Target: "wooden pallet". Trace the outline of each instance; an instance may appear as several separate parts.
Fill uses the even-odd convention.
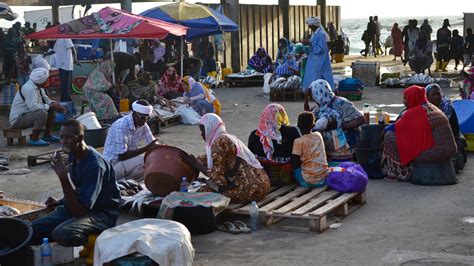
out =
[[[263,75],[259,76],[239,77],[232,77],[226,76],[224,79],[224,86],[229,87],[240,87],[259,86],[263,86],[264,81],[263,79]]]
[[[296,185],[289,185],[272,191],[263,199],[257,203],[260,213],[260,220],[266,226],[274,225],[286,218],[291,219],[303,219],[309,221],[309,230],[320,233],[328,229],[331,224],[343,218],[363,205],[366,201],[366,192],[356,193],[340,193],[334,190],[330,190],[326,187],[313,189],[300,187]],[[232,214],[249,215],[250,204],[232,204],[227,207],[226,212]]]
[[[157,117],[157,121],[159,122],[159,126],[160,128],[164,128],[176,125],[181,123],[181,116],[179,115],[175,115],[170,117],[164,118]]]
[[[299,90],[296,91],[292,90],[271,90],[270,93],[270,101],[284,101],[282,102],[289,101],[304,101],[304,95],[303,91]]]
[[[5,128],[3,131],[4,135],[7,139],[7,144],[8,146],[13,145],[14,141],[14,139],[18,139],[19,144],[22,145],[26,145],[27,141],[26,137],[30,136],[33,132],[32,128],[23,129],[19,129]]]

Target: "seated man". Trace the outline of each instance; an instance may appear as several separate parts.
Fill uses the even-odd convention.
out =
[[[114,122],[109,130],[104,147],[104,156],[114,167],[117,180],[126,179],[134,179],[141,182],[144,178],[144,158],[143,154],[151,148],[158,144],[149,127],[146,123],[149,116],[152,112],[153,108],[147,100],[137,100],[132,105],[132,113]],[[146,146],[138,148],[139,143],[143,140]]]
[[[59,112],[63,113],[66,109],[58,103],[51,101],[43,87],[49,76],[49,70],[42,68],[36,68],[31,72],[29,80],[23,85],[15,96],[10,111],[9,121],[12,129],[25,129],[33,126],[33,132],[28,143],[29,144],[35,146],[44,146],[49,145],[49,142],[57,142],[60,140],[58,137],[51,135],[51,130],[54,125],[55,112]],[[43,128],[45,129],[43,138],[39,138],[40,133]]]
[[[32,244],[40,244],[43,237],[51,237],[62,246],[78,246],[87,244],[89,234],[98,234],[104,230],[115,226],[119,213],[119,206],[120,194],[116,182],[113,167],[96,150],[86,145],[84,141],[84,126],[76,120],[69,120],[63,123],[60,131],[62,150],[68,153],[69,157],[68,168],[64,164],[59,151],[55,154],[51,164],[60,181],[64,195],[63,199],[58,201],[51,197],[45,202],[49,206],[57,206],[53,212],[44,217],[32,222],[33,232]]]

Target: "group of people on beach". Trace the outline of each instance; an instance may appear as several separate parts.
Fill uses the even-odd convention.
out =
[[[435,72],[441,71],[445,72],[448,64],[450,60],[455,60],[455,65],[454,69],[457,70],[459,64],[462,64],[462,70],[471,63],[472,66],[472,58],[474,50],[474,36],[472,33],[472,28],[467,28],[465,37],[462,36],[457,29],[449,30],[450,24],[449,19],[444,19],[442,27],[436,31],[436,40],[431,40],[433,30],[428,19],[425,19],[419,28],[417,19],[410,19],[405,27],[401,28],[398,23],[394,23],[390,34],[385,43],[385,47],[391,47],[389,53],[394,56],[394,62],[399,56],[405,65],[408,63],[411,69],[417,73],[423,73],[427,71],[430,73],[430,67],[433,63],[433,53],[436,60]],[[366,46],[369,47],[369,41],[366,41]],[[374,55],[378,53],[373,49]]]

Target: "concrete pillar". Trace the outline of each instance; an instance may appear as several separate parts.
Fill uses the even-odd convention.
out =
[[[240,35],[240,31],[235,31],[231,33],[231,45],[225,49],[231,49],[231,66],[234,72],[240,72],[241,68],[241,61],[240,54],[241,50]],[[226,16],[227,16],[233,21],[238,24],[240,20],[240,6],[238,0],[220,0],[221,5],[226,5],[225,12]]]
[[[132,12],[132,0],[121,0],[121,9],[125,11]]]
[[[289,27],[290,29],[289,16],[289,0],[278,0],[278,4],[280,9],[280,13],[282,14],[283,24],[282,22],[283,30],[283,37],[285,37],[288,39],[290,39],[290,32]]]
[[[52,4],[52,21],[53,25],[57,23],[59,23],[59,4]]]
[[[327,8],[326,0],[318,0],[318,5],[320,6],[321,14],[320,13],[321,23],[324,28],[328,27],[327,26],[327,19],[326,6]]]

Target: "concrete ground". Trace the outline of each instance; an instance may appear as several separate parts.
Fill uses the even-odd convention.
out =
[[[282,229],[277,226],[263,229],[251,234],[234,235],[218,232],[202,236],[193,236],[192,241],[196,252],[195,265],[411,265],[474,265],[474,224],[462,221],[467,217],[474,216],[473,204],[474,196],[474,177],[473,154],[469,154],[469,162],[463,172],[458,175],[458,185],[439,187],[424,187],[398,182],[389,182],[382,180],[370,180],[367,190],[367,201],[365,205],[341,221],[341,227],[318,234],[309,231],[295,232]],[[47,164],[28,169],[26,165],[26,156],[53,149],[58,146],[39,148],[12,146],[7,148],[3,136],[0,140],[0,154],[9,156],[12,161],[10,172],[0,172],[0,189],[6,192],[7,196],[24,199],[43,201],[50,195],[61,196],[62,192],[57,178]],[[261,88],[251,87],[247,88],[222,88],[215,90],[223,106],[222,116],[229,132],[246,142],[249,134],[257,126],[259,117],[265,105],[269,103],[269,97],[263,94]],[[197,126],[178,125],[165,129],[157,136],[160,142],[179,147],[193,154],[205,153],[204,145]],[[382,89],[378,87],[368,87],[364,92],[362,101],[354,102],[359,109],[363,103],[399,104],[402,100],[402,89]],[[303,102],[283,102],[292,123],[296,123],[296,117],[303,109]],[[381,58],[383,67],[407,70],[398,62],[393,63],[388,56]],[[336,72],[344,72],[344,66],[350,65],[350,61],[336,66]],[[445,92],[454,98],[458,92],[454,88]],[[289,224],[307,228],[307,223],[289,222]],[[398,113],[401,108],[385,108],[387,112]],[[1,116],[0,125],[5,126],[6,116]]]

